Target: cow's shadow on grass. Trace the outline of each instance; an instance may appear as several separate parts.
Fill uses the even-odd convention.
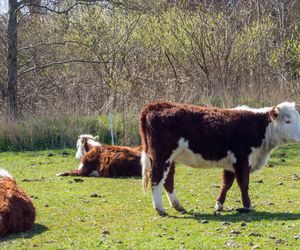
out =
[[[174,215],[168,215],[167,213],[166,217],[172,218],[185,219],[194,219],[200,222],[204,220],[211,221],[226,221],[230,222],[251,221],[259,221],[263,220],[274,221],[281,221],[300,220],[300,213],[278,212],[273,212],[275,213],[270,212],[252,211],[251,212],[245,213],[234,212],[229,214],[225,212],[218,214],[213,214],[215,213],[209,214],[207,213],[189,212],[178,216]]]
[[[29,239],[33,237],[34,236],[41,234],[49,229],[45,226],[37,223],[35,223],[32,229],[28,231],[19,233],[10,234],[2,238],[0,238],[0,242],[7,241],[15,240],[16,239],[20,238]]]

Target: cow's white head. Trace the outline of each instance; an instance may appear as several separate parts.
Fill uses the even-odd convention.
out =
[[[276,129],[276,135],[277,139],[280,144],[293,143],[300,143],[300,116],[296,109],[296,106],[294,102],[283,102],[272,109],[271,114],[274,120],[274,124]]]
[[[91,147],[96,146],[101,146],[101,145],[97,140],[100,138],[97,136],[94,137],[94,136],[87,134],[83,134],[85,135],[80,135],[78,139],[76,144],[77,148],[76,156],[76,160],[80,161],[81,159]]]
[[[4,169],[0,168],[0,178],[7,177],[8,177],[12,179],[14,178],[10,175],[10,173]]]

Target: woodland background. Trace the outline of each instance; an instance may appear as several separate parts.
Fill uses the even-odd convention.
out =
[[[300,84],[300,0],[233,0],[229,1],[197,0],[120,1],[84,0],[7,0],[8,11],[0,15],[0,123],[0,151],[11,150],[30,150],[51,148],[74,147],[78,135],[82,133],[99,134],[102,142],[111,143],[109,131],[109,113],[113,113],[113,126],[117,144],[134,145],[139,143],[137,128],[137,114],[146,103],[158,99],[180,102],[228,107],[244,104],[252,106],[272,105],[287,100],[299,102]]]

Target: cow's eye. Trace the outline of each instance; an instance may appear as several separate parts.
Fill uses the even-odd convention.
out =
[[[286,120],[285,123],[290,124],[292,122],[290,120]]]

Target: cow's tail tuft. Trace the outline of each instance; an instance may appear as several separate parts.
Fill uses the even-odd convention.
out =
[[[142,182],[142,183],[144,191],[146,191],[149,184],[151,169],[151,163],[149,158],[147,154],[143,151],[141,155],[142,174],[143,181]]]
[[[142,144],[141,164],[142,166],[142,174],[143,182],[142,180],[143,190],[146,191],[149,184],[150,177],[151,171],[151,164],[150,159],[148,153],[148,149],[147,130],[147,114],[144,109],[144,111],[141,112],[139,118],[139,130],[141,138]]]

